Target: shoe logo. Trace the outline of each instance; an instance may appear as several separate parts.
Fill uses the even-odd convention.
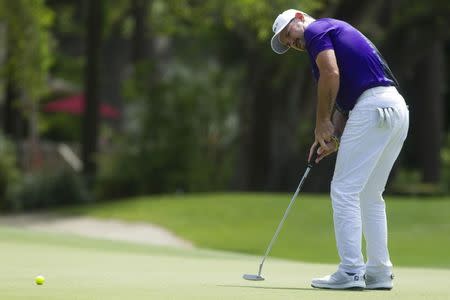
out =
[[[354,281],[359,281],[359,276],[357,275],[354,276]]]

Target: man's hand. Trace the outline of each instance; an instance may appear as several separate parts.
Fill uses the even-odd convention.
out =
[[[344,130],[347,121],[347,117],[342,113],[338,110],[334,110],[331,121],[330,120],[331,125],[324,121],[324,126],[316,126],[315,135],[316,135],[315,140],[309,151],[308,162],[310,162],[313,156],[314,152],[316,152],[316,156],[315,163],[317,163],[325,157],[337,151],[339,147],[340,139]],[[322,140],[326,143],[324,148],[318,140],[317,133],[319,132],[317,128],[321,128],[323,127],[326,129],[321,132],[327,132],[327,134],[322,133]],[[334,131],[330,135],[328,130],[331,126]]]
[[[326,150],[328,149],[327,143],[330,142],[331,137],[335,131],[334,125],[333,124],[331,120],[328,119],[323,121],[316,123],[315,134],[315,142],[317,142],[320,146],[322,148]]]
[[[311,147],[309,153],[308,162],[311,161],[311,160],[314,155],[314,151],[317,154],[314,163],[319,163],[322,159],[331,154],[337,151],[339,147],[339,141],[336,136],[332,136],[331,141],[327,142],[326,144],[327,148],[326,149],[319,145],[319,144],[316,140]]]

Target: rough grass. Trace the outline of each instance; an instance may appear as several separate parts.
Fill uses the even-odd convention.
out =
[[[88,215],[103,218],[114,218],[131,221],[146,221],[162,225],[184,238],[194,242],[198,247],[231,251],[259,255],[264,252],[292,196],[288,194],[240,194],[208,194],[170,195],[134,198],[108,203],[73,207],[63,210],[64,213]],[[405,198],[386,196],[391,257],[396,266],[418,266],[450,268],[450,199],[434,198]],[[272,251],[271,256],[309,262],[338,263],[333,230],[331,204],[327,196],[301,194],[290,214]]]

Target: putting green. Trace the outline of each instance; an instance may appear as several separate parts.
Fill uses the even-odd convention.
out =
[[[0,227],[0,247],[2,255],[0,259],[0,299],[43,299],[47,300],[56,299],[96,299],[233,299],[406,299],[450,299],[450,269],[438,269],[396,268],[395,289],[389,292],[381,291],[364,291],[362,292],[317,290],[309,287],[310,278],[326,274],[334,271],[335,265],[308,264],[269,258],[266,262],[263,274],[267,280],[262,282],[250,282],[242,279],[242,273],[256,273],[260,257],[230,253],[201,250],[179,250],[53,234],[38,233],[4,227]],[[44,275],[47,281],[41,286],[34,285],[34,277],[40,274]]]

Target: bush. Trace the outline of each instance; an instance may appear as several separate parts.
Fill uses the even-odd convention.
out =
[[[101,154],[99,161],[99,176],[96,185],[98,196],[104,199],[154,193],[193,192],[215,191],[227,189],[230,184],[234,164],[238,126],[236,107],[235,90],[240,74],[239,70],[232,72],[225,72],[214,64],[206,64],[200,69],[175,63],[169,68],[170,72],[156,84],[147,96],[138,97],[132,93],[125,98],[137,97],[134,103],[130,103],[122,139],[115,136],[116,150]],[[143,75],[138,78],[148,78]]]
[[[79,175],[67,170],[63,170],[55,172],[42,172],[26,175],[21,183],[16,185],[10,189],[5,202],[4,209],[10,211],[25,211],[48,208],[58,206],[81,203],[86,203],[91,199],[84,183]]]
[[[112,199],[147,193],[145,181],[147,181],[145,173],[145,164],[143,160],[139,159],[139,156],[129,151],[129,147],[124,146],[118,148],[118,150],[108,153],[104,153],[99,156],[99,170],[95,186],[95,190],[96,196],[100,199]]]

